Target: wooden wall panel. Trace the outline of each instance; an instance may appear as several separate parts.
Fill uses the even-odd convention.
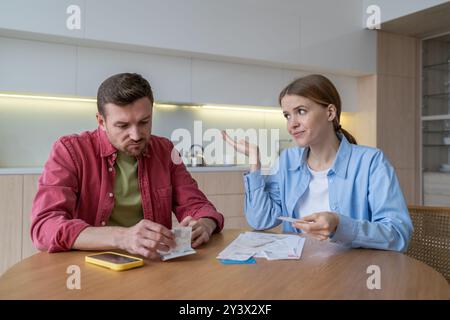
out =
[[[377,57],[377,74],[409,77],[415,77],[415,66],[418,64],[416,52],[419,39],[381,31],[380,31],[378,32],[377,47],[378,54]]]
[[[355,131],[351,132],[355,137],[359,145],[360,144],[375,147],[377,146],[377,75],[372,75],[358,78],[358,112],[355,113],[353,122]]]
[[[22,240],[22,199],[23,177],[22,175],[2,175],[0,178],[0,274],[1,274],[14,264],[21,260]]]
[[[244,193],[243,184],[243,171],[227,171],[225,172],[214,172],[192,173],[193,178],[197,181],[200,189],[206,194],[210,195],[233,194],[240,194]]]
[[[396,170],[399,177],[401,186],[408,204],[420,204],[420,190],[421,186],[420,179],[420,168],[421,164],[420,157],[420,118],[421,114],[420,107],[420,79],[419,75],[420,55],[420,41],[416,38],[379,31],[378,35],[377,74],[377,104],[376,137],[377,147],[384,151],[389,160]]]
[[[23,201],[23,206],[22,217],[23,221],[22,226],[22,259],[26,258],[39,251],[34,247],[34,246],[31,240],[30,231],[30,227],[31,209],[33,200],[37,191],[38,181],[40,175],[24,175]]]

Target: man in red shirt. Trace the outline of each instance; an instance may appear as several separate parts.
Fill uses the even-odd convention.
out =
[[[174,238],[170,230],[172,223],[172,210],[183,226],[192,226],[192,246],[196,247],[208,241],[213,232],[220,232],[223,227],[224,218],[207,199],[187,171],[171,141],[151,134],[153,94],[149,83],[138,74],[123,73],[115,75],[105,80],[99,88],[97,98],[97,119],[99,126],[97,130],[60,138],[54,144],[39,181],[39,185],[32,209],[31,236],[36,248],[51,252],[64,251],[72,249],[87,250],[121,249],[150,258],[160,257],[156,250],[166,251],[175,245]]]

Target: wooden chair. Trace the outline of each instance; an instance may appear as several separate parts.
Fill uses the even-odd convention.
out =
[[[408,206],[409,211],[414,227],[414,232],[408,250],[406,254],[429,265],[442,274],[450,284],[450,208],[423,206]]]

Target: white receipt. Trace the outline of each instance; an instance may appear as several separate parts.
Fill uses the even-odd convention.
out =
[[[269,260],[292,259],[300,259],[305,240],[304,238],[297,235],[260,233],[258,232],[247,232],[241,234],[216,257],[219,259],[226,259],[244,261],[252,257],[259,258],[265,258]]]
[[[176,247],[166,252],[162,251],[157,251],[160,255],[162,260],[164,261],[178,257],[184,256],[196,253],[196,252],[191,246],[192,227],[176,227],[171,230],[175,237]]]

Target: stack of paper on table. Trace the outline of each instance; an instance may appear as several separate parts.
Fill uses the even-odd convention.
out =
[[[244,261],[252,257],[259,258],[265,258],[268,260],[295,259],[299,259],[301,255],[305,240],[305,239],[297,235],[260,233],[256,232],[246,232],[241,234],[217,256],[218,259],[222,259]]]

